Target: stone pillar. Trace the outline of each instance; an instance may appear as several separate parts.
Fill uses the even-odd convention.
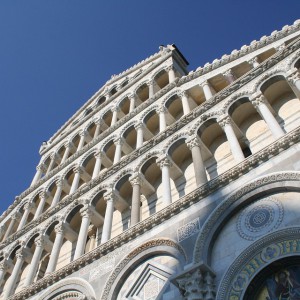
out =
[[[159,116],[159,131],[161,132],[165,130],[167,126],[166,121],[166,108],[164,106],[160,106],[162,107],[159,107],[156,111]]]
[[[112,226],[113,218],[114,206],[114,202],[115,198],[113,193],[112,192],[104,195],[104,199],[106,202],[106,208],[104,222],[102,234],[101,239],[101,244],[105,243],[106,242],[110,239],[111,235]]]
[[[74,171],[75,173],[72,184],[70,190],[69,194],[73,194],[77,189],[79,184],[81,175],[83,172],[82,168],[78,166],[77,166]]]
[[[65,145],[65,151],[63,157],[61,161],[61,164],[65,162],[68,158],[69,154],[71,150],[74,146],[72,142],[67,142]]]
[[[44,207],[46,202],[46,199],[48,195],[48,193],[44,192],[43,191],[40,195],[40,201],[34,216],[33,220],[37,219],[43,212]]]
[[[55,232],[56,234],[55,239],[51,253],[49,261],[45,274],[51,273],[51,272],[55,271],[57,264],[64,237],[64,228],[62,223],[60,223],[55,226]]]
[[[223,73],[224,78],[225,77],[229,84],[233,83],[236,79],[234,74],[232,70],[233,69],[229,69]]]
[[[96,160],[92,176],[92,179],[96,178],[99,174],[101,169],[102,159],[102,153],[103,152],[99,151],[94,154]]]
[[[41,179],[43,172],[46,172],[44,165],[38,165],[36,169],[36,173],[34,177],[30,186],[33,186],[35,184]]]
[[[118,139],[114,141],[114,142],[116,146],[114,158],[113,164],[114,162],[114,164],[119,162],[121,159],[122,151],[122,147],[124,140],[123,142],[123,138],[118,138]]]
[[[279,138],[284,135],[284,131],[283,130],[280,126],[276,119],[267,106],[265,101],[267,100],[265,98],[262,94],[253,99],[251,99],[251,101],[254,106],[266,123],[272,133],[273,137],[275,138]]]
[[[3,282],[5,274],[6,274],[7,266],[7,258],[4,258],[2,262],[1,260],[0,267],[0,291],[2,291]]]
[[[188,114],[191,110],[189,104],[188,97],[188,93],[186,91],[182,91],[180,94],[180,95],[182,102],[183,111],[184,115]]]
[[[162,176],[163,194],[163,201],[165,205],[166,206],[172,203],[171,189],[170,176],[170,169],[171,163],[168,157],[165,156],[158,159],[157,162],[162,172]]]
[[[85,141],[85,139],[87,134],[88,133],[84,130],[80,132],[80,139],[77,149],[77,151],[79,151],[83,148]]]
[[[195,177],[197,186],[199,186],[207,182],[207,178],[206,171],[203,161],[201,153],[200,145],[200,141],[198,136],[193,136],[186,140],[187,147],[191,150],[193,162]]]
[[[117,123],[118,119],[118,113],[120,109],[119,107],[115,106],[112,108],[112,114],[113,112],[112,117],[111,126],[115,125]]]
[[[25,279],[24,284],[25,287],[29,285],[33,282],[35,276],[38,269],[39,264],[44,247],[44,241],[42,236],[38,236],[35,240],[35,249],[31,262],[28,272]]]
[[[233,129],[231,119],[229,116],[226,116],[226,117],[219,121],[219,124],[223,129],[225,133],[230,146],[231,151],[233,156],[237,163],[241,162],[245,158],[238,140]]]
[[[258,57],[254,57],[247,62],[252,65],[253,68],[255,68],[259,66],[260,64]]]
[[[9,297],[13,294],[20,275],[21,270],[24,260],[24,256],[23,249],[19,249],[16,253],[16,262],[14,266],[13,270],[6,288],[3,294],[4,294],[3,299],[7,299]]]
[[[131,94],[129,95],[130,103],[129,113],[133,111],[135,109],[136,101],[136,96],[135,94]]]
[[[28,216],[32,207],[33,207],[33,204],[29,202],[25,204],[23,208],[23,214],[20,222],[18,226],[17,231],[23,228],[27,221]]]
[[[134,225],[140,221],[140,208],[141,200],[140,202],[141,190],[141,179],[138,173],[136,173],[129,179],[132,186],[132,195],[131,214],[131,221],[130,223],[132,227]]]
[[[178,287],[181,294],[184,300],[215,300],[215,296],[216,296],[214,280],[215,279],[215,275],[212,271],[207,265],[203,264],[198,264],[184,271],[171,280]]]
[[[211,86],[207,80],[205,81],[200,84],[203,90],[204,94],[206,100],[209,100],[215,93],[214,89]]]
[[[50,173],[49,172],[53,169],[56,159],[56,155],[55,153],[51,155],[51,160],[49,166],[47,170],[46,175]]]
[[[147,82],[147,83],[149,90],[149,98],[152,98],[154,95],[154,80],[151,80]]]
[[[11,235],[16,222],[20,217],[20,212],[19,214],[18,212],[13,215],[12,214],[11,221],[8,226],[7,230],[4,235],[3,240],[4,242],[7,238],[7,237]]]
[[[139,123],[135,125],[135,129],[137,133],[136,149],[141,147],[143,144],[143,123]]]
[[[56,184],[57,188],[53,199],[50,207],[51,208],[56,206],[60,199],[64,185],[64,179],[61,179],[56,182]]]
[[[94,136],[95,139],[100,133],[101,129],[102,120],[103,119],[99,118],[95,121],[96,126]]]
[[[79,233],[76,247],[74,256],[74,260],[75,260],[84,254],[84,252],[86,244],[87,236],[90,223],[91,215],[92,213],[89,207],[87,205],[80,209],[80,212],[82,219]]]
[[[170,83],[174,82],[176,78],[175,69],[173,65],[169,66],[166,68],[166,69],[168,73],[169,80],[169,84]]]

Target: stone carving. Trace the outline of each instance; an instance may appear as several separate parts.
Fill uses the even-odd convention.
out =
[[[199,232],[200,228],[200,223],[198,218],[194,220],[177,229],[177,233],[178,241],[180,242],[184,240],[198,232]]]
[[[259,237],[268,233],[278,228],[282,221],[284,213],[283,207],[280,201],[277,200],[273,197],[268,197],[252,204],[246,208],[241,213],[238,218],[236,227],[239,234],[242,238],[249,240],[254,240]]]

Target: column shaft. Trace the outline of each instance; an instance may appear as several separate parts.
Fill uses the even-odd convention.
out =
[[[77,151],[81,150],[83,148],[85,140],[86,132],[82,132],[80,136],[80,140],[77,148]]]
[[[17,231],[24,227],[25,223],[26,224],[28,216],[30,212],[31,206],[28,202],[26,205],[25,203],[24,210],[24,211],[20,222],[18,226]]]
[[[203,89],[204,95],[206,100],[208,100],[213,96],[213,92],[214,92],[210,85],[210,84],[206,81],[201,84],[201,85]]]
[[[41,238],[38,238],[35,243],[36,243],[36,247],[32,258],[28,273],[27,274],[25,279],[24,284],[25,287],[31,284],[33,281],[37,271],[41,257],[43,250],[43,240],[42,242]]]
[[[52,272],[55,271],[57,264],[60,252],[61,247],[63,242],[64,236],[63,230],[61,224],[60,226],[56,225],[55,228],[56,235],[55,239],[51,253],[48,265],[45,273],[47,274]]]
[[[161,107],[161,108],[157,110],[157,112],[159,115],[159,131],[161,132],[165,130],[167,126],[166,121],[166,109],[163,107]]]
[[[81,170],[77,169],[75,172],[75,176],[74,176],[72,184],[70,190],[69,194],[73,194],[77,189],[79,184],[80,178],[80,176],[82,172]]]
[[[36,173],[34,177],[30,186],[32,186],[39,181],[42,175],[42,168],[43,167],[39,166],[38,165]]]
[[[130,104],[129,113],[133,111],[135,108],[135,101],[136,103],[135,99],[135,95],[131,95],[130,100]]]
[[[165,157],[166,158],[162,158],[157,161],[161,169],[162,175],[163,196],[163,201],[165,205],[166,206],[172,203],[171,189],[170,176],[170,163],[169,159]]]
[[[143,144],[143,126],[142,124],[138,124],[135,128],[137,132],[137,135],[136,148],[140,148]]]
[[[75,260],[84,254],[86,243],[88,231],[90,223],[90,213],[88,208],[84,207],[85,208],[82,208],[80,212],[82,216],[82,220],[79,233],[76,247],[74,256],[74,260]]]
[[[13,229],[16,222],[17,217],[15,216],[13,216],[7,230],[4,235],[3,239],[1,240],[5,241],[8,236],[11,235]]]
[[[121,160],[122,148],[122,141],[120,140],[118,140],[114,143],[116,143],[116,147],[115,152],[113,164],[114,162],[114,164],[119,162]]]
[[[106,242],[110,239],[111,235],[112,225],[113,220],[114,204],[113,195],[109,194],[107,195],[105,195],[106,205],[105,217],[104,222],[102,234],[101,239],[101,244]]]
[[[154,95],[154,83],[155,82],[151,81],[148,83],[149,91],[149,98],[152,98]]]
[[[168,69],[169,84],[170,83],[171,83],[175,81],[176,77],[175,72],[173,66],[170,66]]]
[[[38,207],[36,211],[33,219],[35,220],[36,219],[42,214],[46,201],[46,195],[44,194],[42,195],[41,196],[40,201]]]
[[[95,156],[96,160],[92,176],[92,179],[96,178],[99,174],[101,169],[102,160],[101,159],[101,154],[99,153],[98,152]]]
[[[62,193],[63,187],[63,182],[58,182],[57,184],[57,188],[53,199],[50,207],[51,208],[55,206],[56,206],[60,199]]]
[[[137,174],[136,176],[130,179],[130,182],[132,186],[133,192],[132,190],[132,195],[131,214],[131,227],[140,221],[140,203],[141,187],[140,185],[141,183],[139,178]]]
[[[116,124],[117,120],[117,114],[118,112],[116,108],[115,110],[113,110],[112,118],[111,125],[112,126]]]
[[[18,280],[23,263],[23,255],[20,254],[19,256],[17,253],[17,259],[11,275],[9,279],[8,285],[4,291],[4,297],[2,298],[6,299],[14,293],[15,287]]]
[[[67,159],[69,155],[70,151],[70,146],[67,146],[64,153],[63,158],[62,157],[61,163],[64,163]]]

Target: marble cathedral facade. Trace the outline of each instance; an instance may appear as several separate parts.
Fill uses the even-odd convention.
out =
[[[191,72],[187,71],[188,62],[175,45],[161,46],[158,52],[120,74],[115,75],[78,110],[40,149],[41,159],[30,187],[17,197],[14,202],[0,218],[0,299],[65,300],[182,299],[191,300],[236,299],[300,299],[300,112],[300,20],[291,25],[231,52]]]

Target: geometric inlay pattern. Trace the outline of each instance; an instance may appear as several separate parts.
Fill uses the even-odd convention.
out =
[[[240,236],[247,240],[254,240],[265,234],[266,234],[277,228],[281,224],[284,214],[284,210],[281,202],[273,197],[269,197],[258,201],[250,205],[243,210],[240,214],[237,221],[237,230]]]

